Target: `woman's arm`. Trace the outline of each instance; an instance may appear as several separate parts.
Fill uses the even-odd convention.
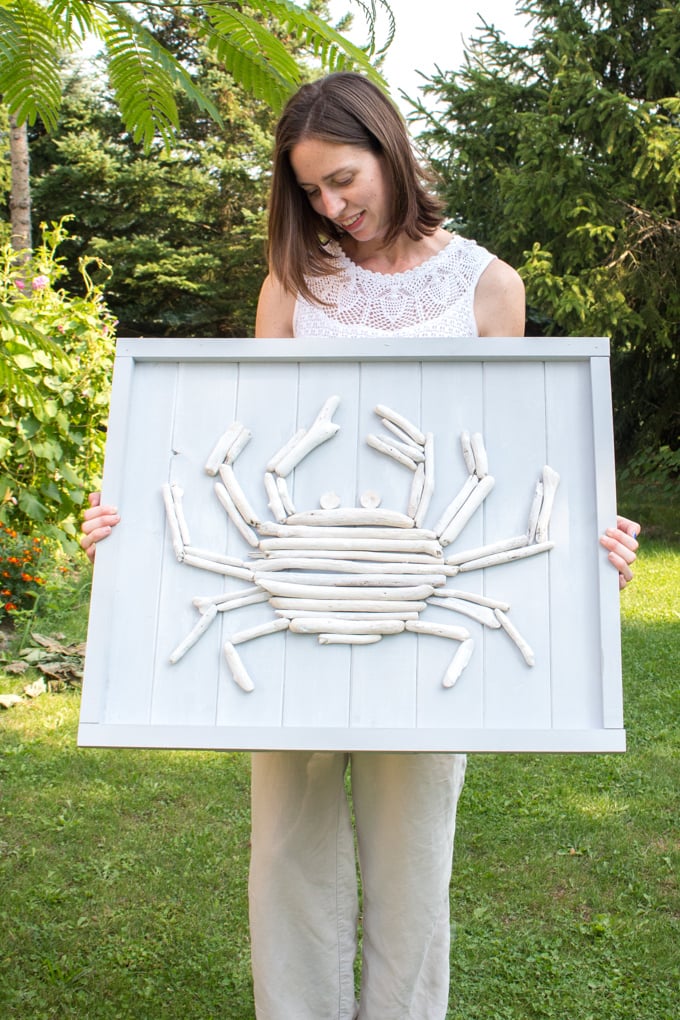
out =
[[[480,337],[523,337],[525,330],[525,294],[524,285],[518,273],[506,263],[498,259],[494,259],[481,274],[475,291],[474,304],[474,313]]]
[[[293,319],[295,304],[295,295],[284,289],[276,278],[270,274],[265,280],[261,289],[258,303],[255,334],[256,338],[290,338],[294,337],[293,328]]]

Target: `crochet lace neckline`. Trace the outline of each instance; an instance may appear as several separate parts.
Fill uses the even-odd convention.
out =
[[[338,241],[330,241],[326,247],[330,252],[344,267],[353,269],[361,273],[365,273],[373,276],[398,279],[422,271],[430,271],[437,260],[444,258],[449,254],[449,250],[455,243],[458,235],[452,235],[445,245],[438,251],[426,257],[423,261],[412,267],[392,273],[382,272],[365,267],[351,259],[344,251]]]

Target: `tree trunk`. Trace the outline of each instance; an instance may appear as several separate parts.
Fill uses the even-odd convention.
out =
[[[11,233],[11,243],[14,251],[30,251],[32,246],[31,227],[31,205],[29,171],[29,152],[26,122],[19,126],[14,115],[10,115],[11,192],[10,199]]]

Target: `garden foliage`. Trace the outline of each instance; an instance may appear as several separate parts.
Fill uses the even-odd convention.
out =
[[[77,531],[77,519],[88,490],[97,485],[102,466],[113,351],[114,318],[105,305],[100,288],[91,281],[87,263],[81,260],[80,269],[84,287],[83,296],[70,294],[56,286],[64,271],[57,249],[67,235],[62,221],[43,227],[42,242],[26,261],[19,260],[9,244],[0,248],[0,378],[3,384],[0,399],[0,520],[22,535],[40,534],[71,545]]]

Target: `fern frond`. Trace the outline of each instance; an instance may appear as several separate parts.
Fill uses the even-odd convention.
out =
[[[47,9],[32,0],[13,0],[11,4],[0,7],[0,89],[4,102],[20,123],[33,124],[39,115],[50,131],[56,127],[61,98],[61,84],[59,70],[59,50],[68,47],[68,41],[59,24]]]
[[[178,87],[216,122],[221,123],[219,112],[207,95],[195,84],[188,73],[166,48],[157,42],[152,33],[121,8],[110,11],[110,18],[105,24],[98,26],[98,34],[104,41],[108,55],[108,68],[110,81],[116,95],[124,121],[136,141],[141,141],[148,152],[157,132],[165,143],[169,147],[179,123],[178,111],[174,96],[174,87]]]

